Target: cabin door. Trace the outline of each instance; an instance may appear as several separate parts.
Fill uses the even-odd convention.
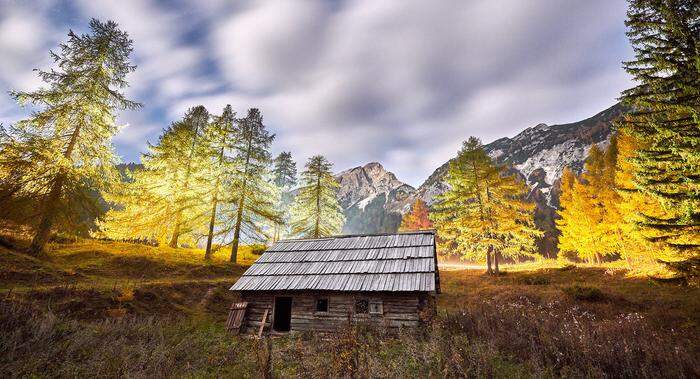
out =
[[[291,323],[292,297],[275,297],[274,311],[273,330],[281,332],[286,332],[290,331]]]

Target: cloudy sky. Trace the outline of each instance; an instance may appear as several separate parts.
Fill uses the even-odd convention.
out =
[[[510,135],[541,122],[552,124],[578,121],[609,107],[631,82],[619,64],[633,54],[624,34],[625,0],[539,0],[427,1],[397,0],[317,1],[305,0],[235,1],[38,1],[0,0],[0,122],[11,123],[27,114],[5,94],[11,89],[29,90],[41,85],[32,69],[50,67],[48,52],[64,39],[69,28],[84,32],[91,17],[116,20],[134,41],[133,60],[139,67],[129,78],[128,96],[145,105],[139,112],[121,112],[118,120],[125,126],[113,141],[123,161],[138,161],[147,141],[155,141],[161,130],[192,106],[202,104],[216,114],[228,103],[242,115],[250,107],[260,107],[267,125],[277,136],[273,147],[274,153],[289,149],[301,164],[312,154],[326,154],[338,171],[377,160],[404,181],[417,186],[438,166],[454,155],[464,139],[473,134],[486,142]]]

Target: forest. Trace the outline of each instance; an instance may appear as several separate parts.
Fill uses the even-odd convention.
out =
[[[193,105],[180,120],[172,122],[142,156],[140,165],[118,171],[119,158],[110,143],[117,130],[117,111],[142,107],[124,96],[127,74],[137,69],[129,60],[133,42],[114,22],[91,21],[91,34],[77,35],[72,32],[53,57],[56,67],[38,74],[47,86],[32,92],[14,92],[10,95],[33,111],[29,117],[1,129],[0,188],[3,218],[35,229],[29,253],[41,254],[52,233],[171,246],[204,246],[204,260],[209,260],[213,251],[230,247],[230,260],[235,263],[240,242],[264,244],[285,238],[323,237],[338,234],[345,220],[335,195],[338,187],[329,161],[320,155],[309,158],[300,176],[290,151],[272,158],[270,150],[275,137],[266,127],[260,110],[253,107],[240,115],[229,104],[216,115],[200,105]],[[673,30],[669,30],[668,45],[664,50],[647,42],[660,31],[643,24],[645,14],[639,13],[640,21],[630,18],[630,39],[638,53],[636,61],[625,62],[624,67],[641,84],[622,93],[623,104],[632,109],[619,120],[609,145],[591,148],[581,175],[566,169],[562,177],[558,225],[560,258],[576,261],[598,262],[622,259],[630,267],[660,260],[683,273],[697,276],[698,229],[696,104],[693,95],[697,78],[691,57],[671,49]],[[526,200],[529,189],[507,164],[498,165],[485,153],[479,139],[470,136],[450,165],[446,182],[449,188],[429,209],[418,202],[405,214],[401,229],[437,228],[443,253],[471,261],[487,263],[487,272],[499,272],[499,261],[516,262],[540,257],[535,242],[543,233],[534,226],[534,205]],[[660,75],[673,65],[676,75]]]
[[[334,342],[309,335],[299,340],[287,337],[266,345],[256,340],[232,340],[221,327],[233,295],[224,291],[267,246],[281,239],[335,237],[346,222],[336,194],[339,187],[330,160],[319,154],[298,165],[288,150],[272,156],[275,139],[259,108],[237,109],[235,103],[215,110],[194,103],[180,119],[171,121],[141,155],[140,165],[123,165],[113,143],[121,111],[139,111],[144,105],[127,98],[128,76],[139,69],[132,61],[134,42],[116,22],[91,19],[88,33],[73,32],[49,54],[54,64],[36,72],[43,85],[34,91],[9,93],[27,114],[22,120],[0,126],[0,326],[2,333],[0,375],[9,376],[68,376],[222,376],[245,372],[267,377],[306,376],[632,377],[697,377],[700,267],[700,9],[694,1],[631,0],[626,27],[635,58],[621,64],[635,84],[619,96],[628,111],[617,122],[610,142],[590,147],[582,173],[567,168],[562,175],[557,216],[558,257],[546,260],[536,245],[544,232],[535,225],[536,206],[528,197],[530,189],[508,163],[498,165],[484,150],[480,138],[468,136],[449,165],[446,188],[430,206],[418,198],[404,213],[399,231],[436,229],[440,258],[455,257],[484,267],[477,270],[445,270],[438,321],[419,335],[384,336],[381,331],[350,328]],[[140,350],[129,350],[119,336],[133,340]],[[49,354],[67,354],[64,363],[50,359]]]

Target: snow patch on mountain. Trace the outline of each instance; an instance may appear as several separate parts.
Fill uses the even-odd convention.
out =
[[[377,195],[376,193],[375,193],[359,201],[355,204],[357,207],[363,211],[364,211],[366,207]]]
[[[560,177],[565,167],[570,166],[572,162],[584,160],[589,147],[580,145],[576,140],[568,140],[551,148],[542,150],[531,157],[521,164],[514,165],[525,177],[529,177],[530,173],[538,168],[542,168],[546,173],[545,182],[552,185],[556,179]]]

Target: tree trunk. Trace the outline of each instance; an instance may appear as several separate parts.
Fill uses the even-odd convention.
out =
[[[497,250],[495,250],[493,254],[494,260],[495,275],[497,275],[497,277],[500,273],[499,266],[499,262],[500,252]]]
[[[178,241],[180,233],[181,213],[182,212],[178,212],[176,216],[176,219],[175,228],[172,235],[169,245],[172,248],[177,248],[178,246]]]
[[[230,262],[236,263],[237,259],[237,254],[239,243],[240,234],[240,230],[242,222],[242,218],[244,201],[244,193],[242,193],[239,202],[237,212],[237,216],[236,223],[234,227],[234,235],[232,243],[232,247],[231,251]]]
[[[321,176],[320,171],[317,176],[316,191],[316,218],[315,223],[314,238],[320,238],[320,218],[321,214],[320,207],[320,194],[321,190],[320,185],[320,178]]]
[[[55,179],[50,192],[45,202],[43,215],[29,249],[30,254],[38,255],[43,252],[45,246],[49,239],[51,230],[57,211],[57,204],[60,200],[61,194],[66,176],[63,172],[59,172]],[[80,132],[80,126],[76,126],[73,132],[64,152],[64,158],[70,158]]]
[[[218,192],[218,177],[217,179],[217,188],[214,195],[213,200],[211,215],[210,219],[208,236],[207,241],[204,259],[207,260],[211,260],[212,249],[212,245],[214,230],[216,214],[217,204],[217,197],[216,192]]]
[[[30,245],[29,252],[34,255],[38,255],[44,251],[44,248],[49,239],[52,226],[56,215],[57,208],[56,206],[60,198],[64,180],[63,176],[59,176],[54,183],[48,196],[45,201],[45,206],[43,214],[35,235]]]
[[[234,237],[232,243],[232,249],[231,251],[230,262],[236,263],[237,259],[237,254],[239,242],[243,211],[245,197],[247,184],[248,172],[249,167],[252,144],[252,137],[248,141],[245,164],[244,169],[244,177],[242,186],[240,196],[237,212],[237,216],[236,223],[234,229]]]
[[[491,275],[493,273],[492,268],[492,259],[491,248],[490,246],[487,250],[487,272],[485,272],[489,275]]]

